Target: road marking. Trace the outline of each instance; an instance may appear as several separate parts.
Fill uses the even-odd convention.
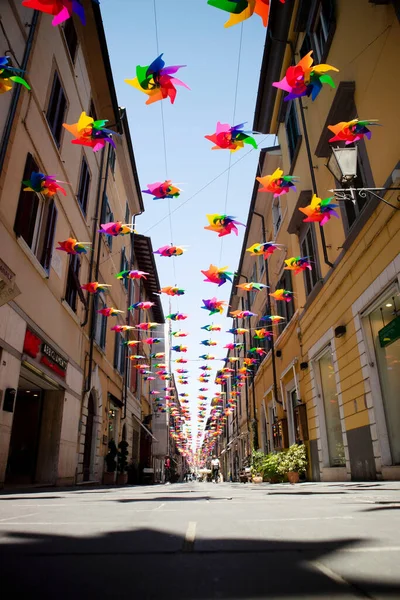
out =
[[[189,522],[185,537],[183,544],[182,551],[185,552],[192,552],[194,548],[195,537],[196,533],[196,529],[197,523],[195,522]]]
[[[165,507],[165,503],[163,503],[161,504],[153,510],[155,511],[160,510],[164,505]]]
[[[310,564],[314,566],[322,573],[332,580],[341,585],[346,585],[344,586],[349,587],[350,584],[342,577],[338,574],[322,563],[316,560],[310,562]]]
[[[35,513],[31,513],[23,515],[18,515],[18,516],[1,519],[0,518],[0,522],[4,522],[16,519],[19,519],[32,516],[40,513],[36,512]],[[26,524],[24,523],[23,523],[24,525]]]
[[[318,521],[323,520],[332,520],[337,519],[348,520],[352,520],[355,518],[351,516],[331,516],[327,517],[310,517],[288,518],[281,518],[259,519],[252,519],[240,520],[243,522],[276,522],[297,521],[310,521],[314,520]]]

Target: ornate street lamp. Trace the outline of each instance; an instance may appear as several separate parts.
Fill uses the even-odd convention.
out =
[[[332,152],[326,166],[336,181],[340,182],[345,187],[338,189],[332,189],[328,191],[332,193],[335,200],[350,201],[356,202],[356,196],[366,199],[369,195],[400,211],[400,207],[395,206],[383,198],[386,191],[391,190],[400,190],[400,187],[362,188],[355,188],[351,186],[357,175],[358,153],[358,146],[341,148],[340,147],[332,148]],[[400,169],[395,169],[392,174],[392,184],[400,180]],[[399,194],[396,201],[400,202],[400,196]]]

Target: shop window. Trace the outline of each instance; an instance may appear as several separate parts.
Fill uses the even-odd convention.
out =
[[[291,100],[289,109],[287,112],[285,125],[287,138],[288,147],[290,162],[293,163],[296,157],[301,137],[300,132],[297,116],[295,103]]]
[[[86,158],[83,156],[82,160],[77,198],[83,212],[86,216],[90,184],[90,179],[91,181],[90,173]]]
[[[46,198],[39,193],[23,191],[26,186],[22,184],[19,197],[14,229],[17,236],[22,238],[31,250],[47,273],[49,274],[51,262],[57,218],[57,209],[53,198]],[[22,179],[25,181],[30,179],[32,172],[38,172],[39,168],[31,154],[28,154]]]
[[[63,125],[67,105],[66,98],[60,79],[57,72],[55,72],[48,107],[46,113],[46,118],[55,141],[58,147],[60,146],[62,129],[62,123]]]
[[[329,350],[325,352],[317,362],[319,371],[320,383],[320,390],[322,397],[325,419],[327,446],[329,461],[329,466],[334,467],[341,466],[345,466],[345,459],[344,448],[337,392],[334,369],[330,346]]]
[[[66,20],[63,29],[65,39],[72,62],[74,63],[78,44],[78,40],[77,33],[75,28],[74,23],[72,18]]]
[[[106,307],[106,303],[103,297],[95,294],[94,303],[94,310],[96,311],[95,324],[95,334],[94,338],[99,347],[103,349],[105,348],[107,331],[107,317],[98,313],[98,311]]]
[[[110,145],[109,156],[109,164],[112,174],[116,173],[115,172],[116,158],[116,154],[115,149],[111,146]]]
[[[303,272],[306,295],[307,297],[309,295],[315,286],[319,279],[319,269],[317,259],[315,232],[312,224],[308,224],[308,226],[304,229],[300,237],[301,257],[307,257],[312,266],[312,270],[307,269]]]
[[[74,312],[76,312],[77,304],[77,298],[81,291],[79,276],[80,268],[81,264],[79,255],[70,255],[68,269],[67,279],[67,283],[65,295],[65,300]]]
[[[280,227],[282,220],[281,208],[280,203],[280,198],[278,197],[273,199],[272,208],[272,217],[273,221],[274,235],[276,235]]]
[[[126,250],[125,245],[122,249],[121,254],[120,271],[124,271],[129,270],[129,263],[128,259],[126,255]],[[127,277],[122,280],[124,286],[127,291],[129,287],[129,281],[130,281]]]
[[[124,339],[118,331],[115,335],[114,361],[114,368],[122,375],[124,374],[125,366],[125,351],[126,347],[123,343]]]
[[[282,301],[276,301],[276,314],[284,318],[286,320],[278,323],[278,330],[279,334],[283,331],[293,317],[295,311],[294,300],[293,298],[290,302]],[[282,276],[275,286],[275,289],[284,289],[289,291],[293,291],[292,285],[292,281],[291,272],[287,270],[284,270]]]
[[[109,203],[108,198],[106,193],[103,202],[101,220],[101,224],[105,224],[111,222],[115,219]],[[110,251],[112,250],[113,240],[113,236],[104,236],[103,240],[105,240],[109,247]]]

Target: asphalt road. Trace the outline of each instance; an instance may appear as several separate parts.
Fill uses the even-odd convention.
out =
[[[145,600],[194,599],[333,598],[400,598],[400,482],[373,483],[275,485],[261,484],[182,484],[142,487],[31,490],[27,493],[0,492],[0,589],[2,598],[21,598],[46,600],[115,599]]]

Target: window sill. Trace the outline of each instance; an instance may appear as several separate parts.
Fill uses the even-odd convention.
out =
[[[80,326],[80,320],[77,315],[72,309],[65,299],[62,299],[61,304],[77,324]]]
[[[28,258],[36,270],[40,275],[44,279],[49,279],[49,273],[41,264],[34,253],[32,252],[31,248],[27,245],[25,241],[21,236],[17,236],[17,242],[20,247]]]
[[[103,349],[96,340],[93,340],[94,345],[99,352],[105,356],[105,346]]]

